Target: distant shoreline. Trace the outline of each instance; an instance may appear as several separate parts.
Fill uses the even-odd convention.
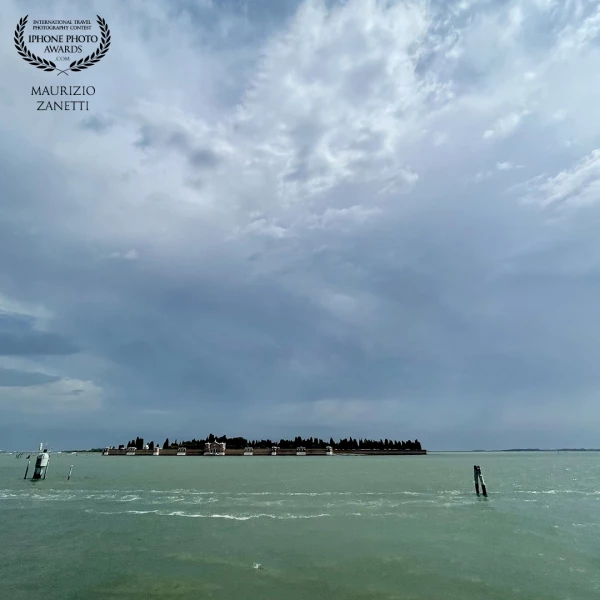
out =
[[[506,453],[529,452],[600,452],[600,449],[588,448],[561,448],[547,449],[530,448],[526,449],[512,449],[490,450],[430,450],[429,453]]]
[[[427,455],[427,450],[404,451],[382,450],[364,450],[348,451],[344,450],[342,451],[334,451],[333,456],[380,456],[384,455],[397,456],[408,456]],[[253,456],[271,456],[271,449],[267,448],[253,448]],[[306,456],[326,456],[326,451],[323,449],[307,449],[305,450]],[[295,449],[278,449],[276,456],[297,456]],[[225,456],[244,456],[244,449],[226,449]],[[204,449],[188,449],[185,456],[205,456]],[[126,449],[110,449],[108,456],[126,456]],[[158,456],[177,456],[177,449],[161,450]],[[149,450],[136,450],[135,456],[153,456],[153,451]]]
[[[419,455],[452,453],[457,454],[492,453],[555,452],[600,452],[600,448],[569,448],[535,449],[512,449],[490,450],[432,450],[410,451],[378,450],[334,450],[334,455],[362,456],[391,455]],[[84,450],[69,450],[51,451],[51,454],[61,453],[67,455],[74,453],[102,453],[102,447]],[[0,455],[22,453],[36,454],[39,450],[0,450]],[[306,455],[325,455],[325,449],[312,449],[306,448]],[[271,450],[266,448],[254,448],[254,455],[270,455]],[[279,449],[276,455],[296,455],[296,449]],[[225,454],[233,456],[243,455],[243,449],[227,449]],[[187,449],[187,455],[203,455],[204,451],[200,449]],[[117,456],[126,454],[126,450],[111,449],[109,454]],[[160,450],[160,455],[176,455],[176,449]],[[136,450],[136,455],[153,455],[151,450]]]

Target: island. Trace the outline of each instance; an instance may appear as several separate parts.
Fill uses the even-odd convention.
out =
[[[427,451],[422,446],[418,439],[412,440],[375,439],[361,438],[357,439],[350,437],[337,440],[331,438],[327,441],[317,437],[304,438],[300,436],[290,439],[273,440],[269,439],[253,440],[242,437],[215,436],[212,432],[205,439],[179,440],[166,438],[162,444],[152,441],[146,442],[143,437],[136,436],[123,445],[105,447],[102,452],[106,456],[197,456],[205,455],[226,456],[258,456],[262,455],[281,456],[314,456],[351,455],[366,456],[389,455],[426,455]]]

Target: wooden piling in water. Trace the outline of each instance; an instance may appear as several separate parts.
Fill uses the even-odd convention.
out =
[[[474,472],[475,490],[478,497],[480,494],[479,487],[480,482],[481,484],[481,489],[484,497],[487,497],[487,491],[486,487],[481,471],[481,467],[477,465],[474,465]]]

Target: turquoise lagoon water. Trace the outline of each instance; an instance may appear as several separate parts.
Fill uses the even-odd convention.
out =
[[[338,600],[389,599],[405,600],[600,599],[600,453],[453,453],[411,457],[104,457],[95,454],[53,455],[46,481],[23,481],[26,460],[0,454],[0,597],[9,600],[144,600],[161,599]],[[488,500],[476,497],[473,490],[473,464],[480,464],[490,493]],[[71,463],[74,467],[71,482],[66,479]]]

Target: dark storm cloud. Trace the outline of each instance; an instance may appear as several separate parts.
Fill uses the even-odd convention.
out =
[[[77,353],[79,349],[68,339],[56,333],[35,331],[34,326],[34,319],[26,316],[0,312],[0,356],[68,355]]]
[[[9,356],[57,355],[67,355],[77,353],[79,350],[73,343],[59,335],[48,333],[35,333],[31,332],[20,334],[13,334],[0,332],[0,355]]]
[[[207,147],[199,147],[192,136],[176,127],[172,129],[165,126],[155,126],[145,125],[139,128],[138,134],[138,138],[134,145],[139,148],[145,150],[163,148],[167,149],[172,148],[181,154],[187,161],[193,170],[216,166],[220,161],[218,155],[211,149]]]
[[[147,125],[143,125],[145,126],[140,127],[138,133],[138,137],[134,144],[138,148],[142,150],[146,150],[154,147],[160,140],[160,132],[158,128]]]
[[[216,154],[209,149],[205,148],[201,148],[192,150],[189,156],[189,161],[192,167],[212,167],[218,164],[219,160]]]
[[[60,377],[47,375],[43,373],[35,372],[22,371],[14,369],[9,369],[0,367],[0,386],[7,387],[12,387],[33,386],[42,385],[48,383],[52,383],[60,380]]]
[[[112,127],[113,123],[109,118],[98,115],[94,115],[81,120],[81,127],[86,130],[95,131],[93,132],[101,133],[106,131]]]

